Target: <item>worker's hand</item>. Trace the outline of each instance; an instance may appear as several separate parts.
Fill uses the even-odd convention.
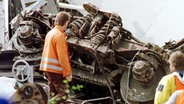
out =
[[[66,78],[69,82],[72,81],[73,76],[72,75],[72,74],[68,76],[66,76]]]

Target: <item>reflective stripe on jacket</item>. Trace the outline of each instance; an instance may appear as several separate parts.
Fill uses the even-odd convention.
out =
[[[176,103],[174,104],[184,104],[184,91],[182,91],[178,96],[176,100]]]
[[[51,31],[49,31],[45,38],[44,48],[43,49],[41,61],[40,68],[41,71],[51,72],[53,73],[62,74],[64,77],[70,75],[72,70],[71,66],[70,61],[68,50],[68,46],[66,40],[66,36],[63,30],[59,26],[55,26]]]

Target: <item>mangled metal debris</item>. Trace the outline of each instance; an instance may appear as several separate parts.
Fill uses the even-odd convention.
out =
[[[69,25],[66,31],[67,37],[67,41],[69,45],[70,54],[73,71],[74,80],[76,80],[90,84],[108,88],[107,92],[110,97],[112,103],[121,103],[125,102],[130,103],[135,103],[148,102],[154,100],[154,94],[157,84],[161,78],[163,76],[167,73],[167,69],[168,65],[167,61],[170,51],[177,49],[182,49],[178,48],[181,44],[178,43],[177,45],[173,46],[174,48],[169,47],[162,48],[158,46],[153,44],[145,43],[141,42],[136,38],[127,30],[123,26],[123,20],[118,14],[102,11],[92,4],[87,3],[83,5],[88,14],[82,17],[75,17]],[[19,52],[19,56],[14,58],[14,60],[18,60],[22,59],[26,61],[33,66],[33,71],[38,71],[45,36],[50,29],[54,26],[55,15],[44,13],[39,10],[31,10],[26,12],[22,17],[20,22],[17,28],[14,28],[15,31],[10,43],[12,43],[13,49]],[[34,86],[31,87],[34,89]]]

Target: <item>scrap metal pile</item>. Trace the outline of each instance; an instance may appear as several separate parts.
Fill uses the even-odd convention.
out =
[[[148,102],[153,100],[156,87],[161,77],[167,73],[168,67],[167,60],[169,56],[169,44],[165,49],[153,44],[141,42],[137,39],[127,30],[123,26],[123,20],[118,14],[104,11],[102,11],[92,4],[87,3],[83,5],[88,14],[82,17],[74,17],[68,27],[66,31],[67,36],[67,40],[69,47],[74,79],[83,82],[103,87],[107,87],[109,89],[108,91],[113,103],[121,103],[125,102],[130,103],[135,103]],[[34,66],[33,70],[38,71],[42,51],[44,43],[44,38],[47,33],[54,25],[55,15],[44,13],[40,10],[31,10],[25,12],[20,21],[17,27],[13,28],[15,32],[11,40],[13,48],[19,52],[19,56],[14,58],[14,60],[22,59],[27,61],[30,65]],[[120,94],[115,94],[117,92]]]

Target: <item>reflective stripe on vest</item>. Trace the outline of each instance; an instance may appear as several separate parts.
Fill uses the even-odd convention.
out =
[[[47,68],[57,70],[61,71],[62,69],[63,68],[51,65],[45,64],[41,64],[40,66],[45,69]]]
[[[58,60],[51,58],[43,57],[42,56],[41,61],[44,61],[42,64],[42,62],[41,62],[40,66],[45,69],[47,69],[47,68],[56,70],[61,71],[62,69],[60,66],[60,64]],[[47,64],[50,62],[55,64],[58,66]],[[45,62],[47,63],[45,65],[44,62]]]
[[[42,57],[41,60],[46,62],[50,62],[58,64],[60,64],[58,60],[52,58]]]

